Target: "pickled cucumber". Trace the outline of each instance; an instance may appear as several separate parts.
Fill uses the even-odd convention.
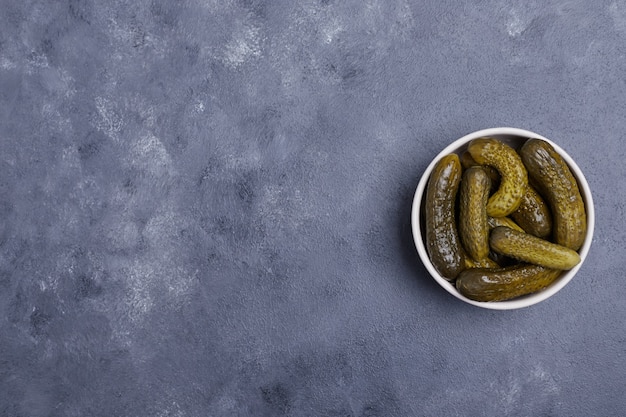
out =
[[[497,301],[503,301],[540,291],[556,280],[563,271],[551,269],[536,265],[521,264],[497,269],[486,269],[482,268],[466,269],[459,274],[455,284],[458,291],[466,297],[476,301],[486,302]]]
[[[494,217],[501,217],[509,215],[519,207],[523,196],[526,192],[528,181],[528,175],[523,163],[519,156],[514,149],[498,140],[493,138],[479,138],[471,141],[468,146],[468,151],[476,162],[482,165],[492,166],[500,173],[501,179],[498,190],[490,197],[487,206],[487,215]]]
[[[483,258],[479,260],[475,260],[468,256],[466,258],[466,268],[499,268],[500,264],[495,260],[488,257]]]
[[[521,147],[520,154],[522,159],[539,192],[545,197],[551,209],[553,218],[553,236],[556,243],[577,251],[582,245],[587,231],[587,223],[585,207],[576,180],[564,160],[547,141],[539,139],[530,139]]]
[[[499,226],[504,226],[521,232],[525,232],[518,224],[508,217],[492,217],[488,216],[488,224],[491,230],[492,229]]]
[[[500,175],[496,169],[490,166],[480,164],[474,160],[469,152],[465,150],[460,158],[461,164],[464,169],[467,169],[472,167],[479,166],[483,168],[489,177],[491,181],[491,191],[492,193],[496,191],[499,185],[500,181]]]
[[[489,197],[489,193],[491,182],[485,170],[480,167],[476,166],[465,170],[462,177],[460,189],[459,231],[462,244],[467,253],[473,260],[478,261],[482,260],[488,257],[489,251],[489,231],[487,220],[486,205]]]
[[[491,231],[490,240],[490,245],[493,250],[499,253],[518,260],[554,269],[565,270],[569,270],[579,263],[581,259],[577,252],[564,246],[552,243],[532,235],[514,230],[507,227],[497,227]]]
[[[445,278],[453,281],[461,271],[466,268],[466,260],[467,256],[461,245],[456,223],[455,206],[456,198],[461,178],[461,167],[458,155],[449,153],[436,163],[428,182],[426,195],[425,206],[426,246],[431,261],[436,270]]]
[[[511,215],[512,219],[526,232],[538,237],[544,238],[550,235],[552,228],[552,217],[550,209],[538,192],[529,184],[526,192],[522,198],[520,205]]]

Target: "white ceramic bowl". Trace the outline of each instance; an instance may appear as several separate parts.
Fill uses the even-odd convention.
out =
[[[447,291],[459,299],[473,305],[488,309],[503,310],[516,309],[530,306],[540,302],[554,295],[568,283],[576,274],[582,265],[588,253],[591,243],[594,230],[595,217],[591,192],[587,182],[582,172],[571,157],[555,143],[540,135],[530,131],[514,128],[502,127],[482,130],[471,133],[451,143],[436,156],[426,169],[418,184],[414,197],[411,216],[413,236],[419,256],[431,276]],[[549,286],[541,291],[511,300],[496,302],[480,302],[472,300],[459,293],[454,285],[439,274],[431,262],[426,249],[423,216],[423,205],[428,180],[435,165],[443,156],[452,153],[462,154],[467,148],[467,144],[474,139],[487,136],[494,137],[516,148],[522,145],[524,141],[530,138],[537,138],[542,139],[550,143],[566,162],[577,181],[586,208],[587,220],[587,233],[583,244],[579,252],[582,261],[572,269],[565,272]]]

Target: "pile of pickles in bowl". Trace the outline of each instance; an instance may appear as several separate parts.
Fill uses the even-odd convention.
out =
[[[412,207],[412,230],[418,254],[431,276],[446,290],[459,299],[480,307],[503,310],[527,307],[549,298],[565,286],[580,268],[588,253],[594,229],[594,212],[591,192],[582,171],[565,151],[547,138],[527,130],[503,127],[477,131],[456,140],[439,153],[428,166],[418,184]]]

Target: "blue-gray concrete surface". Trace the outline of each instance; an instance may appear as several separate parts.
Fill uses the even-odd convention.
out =
[[[626,412],[626,323],[625,259],[626,3],[620,1],[555,0],[526,2],[405,0],[327,1],[183,0],[176,1],[0,0],[0,416],[73,416],[623,416]],[[504,312],[484,310],[460,302],[436,285],[419,261],[412,240],[409,217],[413,192],[426,165],[447,143],[476,129],[507,125],[533,130],[559,143],[578,162],[593,189],[598,219],[591,253],[575,279],[554,297],[528,309]]]

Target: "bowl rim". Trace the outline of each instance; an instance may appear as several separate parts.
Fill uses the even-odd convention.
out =
[[[591,190],[583,173],[571,156],[555,143],[549,139],[532,131],[511,127],[496,127],[475,131],[459,138],[448,145],[434,157],[420,178],[413,199],[411,214],[411,224],[415,246],[424,266],[437,283],[456,298],[474,306],[494,310],[510,310],[528,307],[550,298],[571,281],[581,267],[588,254],[592,241],[595,225],[595,214]],[[421,218],[422,201],[428,180],[435,165],[443,156],[456,152],[471,140],[486,136],[496,137],[509,136],[516,136],[522,138],[538,138],[544,140],[554,147],[568,165],[578,183],[585,206],[587,218],[587,231],[583,244],[578,252],[581,259],[580,263],[570,270],[565,272],[553,283],[542,291],[510,300],[494,302],[482,302],[469,299],[458,292],[453,284],[448,281],[437,272],[429,258],[423,238]]]

